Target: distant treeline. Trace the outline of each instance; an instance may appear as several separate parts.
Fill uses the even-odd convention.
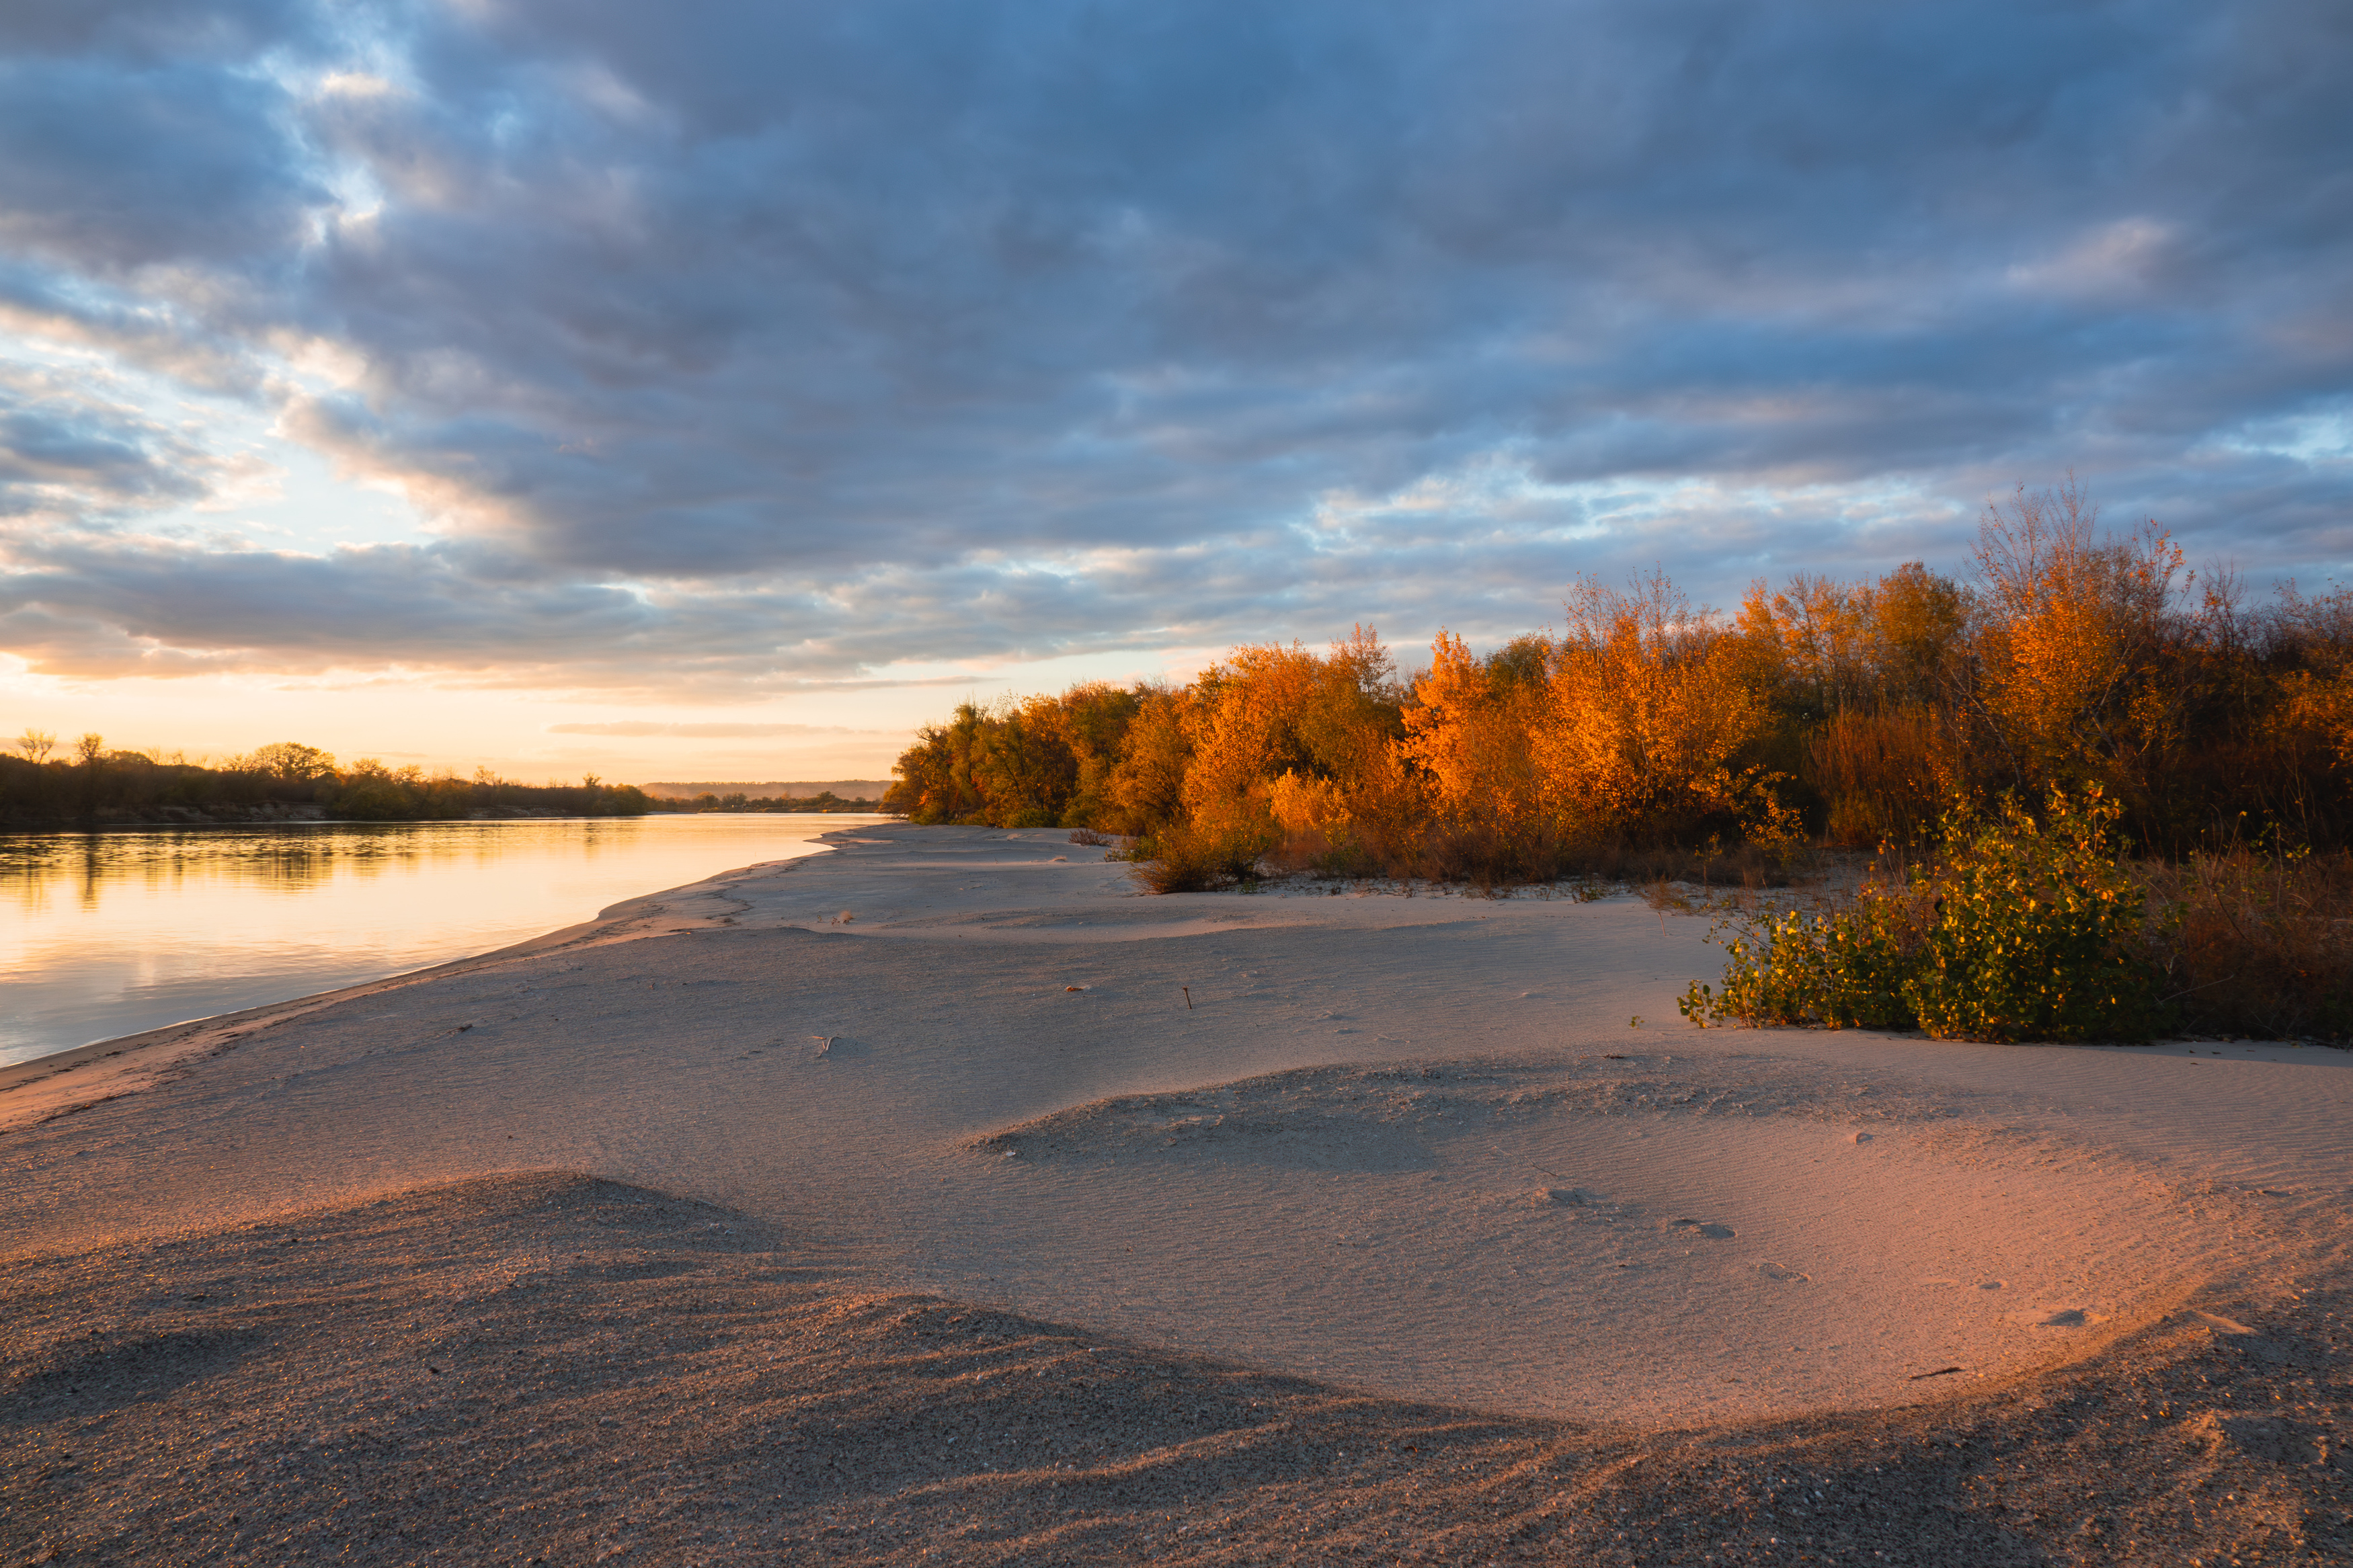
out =
[[[14,742],[16,755],[0,754],[0,824],[20,828],[77,824],[193,823],[289,820],[438,820],[505,816],[631,816],[646,814],[655,804],[632,785],[607,785],[592,775],[578,785],[528,785],[480,771],[471,778],[426,774],[417,767],[391,768],[373,758],[341,766],[330,753],[298,742],[282,742],[206,765],[108,748],[100,734],[84,734],[60,756],[53,735],[28,730]]]
[[[1059,695],[958,710],[902,756],[885,805],[919,822],[1067,826],[1137,836],[1180,885],[1261,865],[1472,879],[1544,879],[1642,849],[1749,847],[1750,859],[1814,841],[1860,847],[1923,841],[1948,806],[2098,786],[2122,807],[2121,832],[2143,852],[2179,856],[2227,840],[2344,847],[2353,833],[2353,592],[2249,603],[2229,574],[2194,575],[2161,531],[2105,533],[2073,482],[1990,509],[1966,581],[1912,563],[1872,583],[1800,574],[1778,590],[1758,583],[1731,616],[1691,605],[1662,572],[1621,588],[1581,579],[1571,591],[1562,630],[1533,632],[1482,655],[1441,632],[1426,669],[1404,679],[1368,627],[1319,655],[1295,645],[1241,647],[1186,686],[1080,684]]]
[[[649,796],[649,808],[657,813],[760,812],[794,813],[855,813],[876,814],[884,810],[880,801],[862,798],[842,799],[826,790],[813,796],[751,797],[739,792],[723,795],[707,792],[692,798]]]
[[[879,800],[891,783],[886,780],[780,781],[649,781],[639,785],[649,796],[695,802],[706,796],[725,800],[732,796],[748,801],[805,799],[829,794],[841,800]]]

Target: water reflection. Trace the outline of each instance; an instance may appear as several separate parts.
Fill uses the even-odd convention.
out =
[[[816,852],[816,836],[869,817],[713,816],[413,824],[329,824],[0,837],[0,974],[6,985],[0,1018],[0,1062],[17,1061],[100,1039],[395,973],[492,948],[579,921],[622,899],[693,881],[733,867]]]

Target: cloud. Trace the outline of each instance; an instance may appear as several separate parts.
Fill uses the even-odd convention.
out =
[[[700,739],[741,739],[789,737],[895,735],[893,731],[793,723],[670,723],[649,721],[620,721],[597,723],[565,723],[547,726],[549,733],[630,738],[672,737]]]
[[[202,444],[112,396],[103,375],[71,375],[46,368],[0,364],[0,519],[38,517],[58,523],[150,510],[160,504],[196,500],[207,495],[226,466]]]
[[[1498,636],[1546,618],[1571,574],[1661,563],[1719,601],[1757,573],[1879,570],[1914,554],[1956,566],[1982,500],[2074,468],[2118,516],[2154,515],[2259,574],[2353,571],[2353,455],[2292,432],[2339,428],[2353,373],[2353,205],[2344,201],[2353,35],[2316,5],[1850,7],[1469,0],[1436,10],[1360,0],[1160,7],[1074,0],[711,5],[685,19],[617,3],[350,9],[287,5],[14,8],[0,22],[0,326],[86,355],[78,372],[26,363],[0,384],[0,645],[59,673],[396,667],[466,679],[718,696],[877,679],[894,667],[1327,636],[1355,621]],[[164,524],[238,482],[216,439],[107,390],[108,365],[246,400],[358,482],[406,495],[431,537],[399,545],[261,552]]]

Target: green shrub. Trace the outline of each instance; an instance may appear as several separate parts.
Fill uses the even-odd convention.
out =
[[[1696,982],[1679,1005],[1683,1016],[1702,1024],[1733,1018],[1746,1022],[1819,1026],[1897,1028],[1915,1026],[1916,1016],[1903,994],[1915,948],[1899,900],[1868,888],[1854,908],[1831,916],[1788,912],[1725,943],[1729,955],[1722,994]]]
[[[1835,1027],[1919,1027],[1933,1037],[1995,1040],[2147,1039],[2168,1020],[2146,928],[2147,889],[2120,861],[2111,842],[2119,807],[2094,786],[2078,800],[2054,791],[2041,821],[2010,802],[1992,818],[1948,816],[1941,860],[1914,872],[1905,890],[1867,883],[1847,909],[1825,915],[1786,914],[1729,941],[1723,992],[1695,983],[1680,1004],[1684,1016],[1701,1024],[1723,1020]]]
[[[2145,931],[2147,889],[2119,861],[2109,841],[2121,808],[2093,788],[2078,805],[2054,791],[2047,820],[2039,823],[2011,804],[1950,857],[1934,883],[1936,898],[1921,950],[1904,985],[1904,996],[1924,1030],[1934,1037],[2004,1040],[2147,1039],[2166,1020]]]

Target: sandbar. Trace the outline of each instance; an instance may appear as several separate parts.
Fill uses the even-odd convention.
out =
[[[828,835],[830,852],[652,895],[501,953],[33,1064],[0,1083],[0,1247],[11,1262],[5,1343],[17,1430],[6,1546],[103,1560],[169,1529],[213,1552],[668,1560],[1050,1561],[1157,1553],[1224,1561],[1531,1554],[1540,1560],[2125,1561],[2135,1552],[2330,1552],[2347,1542],[2343,1324],[2353,1059],[2327,1048],[1989,1047],[1880,1034],[1693,1029],[1672,999],[1721,965],[1707,921],[1613,899],[1296,884],[1250,893],[1143,896],[1120,864],[1058,832],[884,826]],[[134,1505],[201,1431],[227,1504]],[[385,1502],[392,1477],[478,1468],[429,1507]],[[289,1464],[335,1479],[348,1510],[288,1490]],[[539,1456],[500,1469],[468,1444]]]

